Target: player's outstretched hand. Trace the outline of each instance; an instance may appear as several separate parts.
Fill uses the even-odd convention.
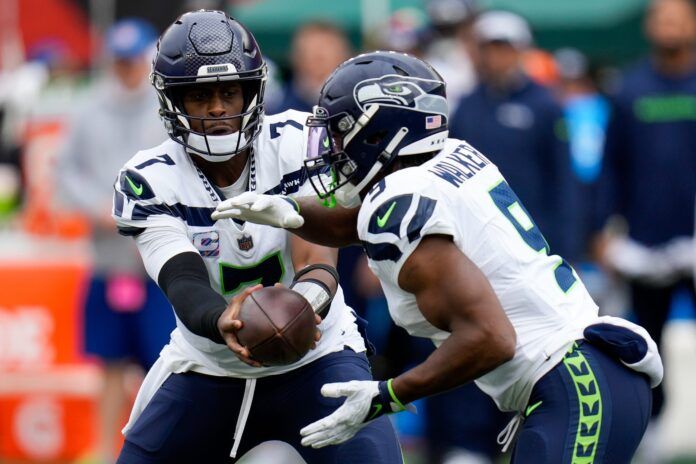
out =
[[[241,293],[235,296],[217,321],[218,328],[229,349],[243,362],[254,367],[262,367],[262,364],[252,358],[248,349],[239,343],[236,332],[242,328],[243,322],[237,318],[239,314],[242,303],[251,293],[264,287],[260,284],[246,289]]]
[[[299,228],[304,224],[304,218],[298,213],[299,207],[295,201],[282,195],[268,195],[250,191],[221,202],[211,216],[215,220],[230,218],[243,220],[259,224],[288,229]]]
[[[353,437],[367,422],[379,416],[381,411],[382,407],[376,407],[377,411],[368,416],[373,402],[373,398],[378,397],[380,393],[377,381],[355,381],[325,384],[320,391],[323,396],[333,398],[346,397],[345,402],[333,413],[303,428],[300,432],[302,436],[302,445],[316,448],[343,443]]]
[[[316,448],[343,443],[351,438],[367,423],[378,418],[382,415],[406,410],[415,413],[417,408],[411,404],[402,404],[395,395],[391,385],[393,379],[386,381],[361,381],[355,380],[347,382],[324,384],[321,390],[321,394],[326,397],[335,398],[346,397],[345,402],[333,413],[305,427],[300,431],[302,445]]]

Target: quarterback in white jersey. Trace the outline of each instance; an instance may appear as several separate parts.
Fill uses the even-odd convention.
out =
[[[237,194],[246,191],[246,187],[234,190],[235,186],[221,188],[211,183],[182,146],[170,139],[156,147],[139,152],[122,168],[116,185],[114,216],[122,233],[133,234],[149,274],[156,282],[167,260],[181,253],[192,252],[201,255],[212,286],[228,302],[243,289],[257,282],[267,286],[280,282],[288,287],[292,284],[295,271],[291,253],[291,236],[286,231],[241,221],[213,221],[210,216],[229,189]],[[365,350],[363,340],[357,330],[352,312],[346,305],[339,287],[331,303],[331,307],[319,328],[323,334],[316,347],[295,364],[286,366],[257,367],[246,364],[225,346],[192,332],[177,316],[177,327],[164,353],[167,358],[176,357],[193,362],[191,370],[207,374],[247,378],[262,377],[292,370],[333,351],[342,350],[345,344],[360,353]],[[291,110],[265,118],[246,167],[239,180],[253,191],[293,195],[311,190],[309,183],[301,184],[302,160],[306,131],[304,124],[307,114]]]
[[[281,199],[250,193],[222,202],[214,218],[245,218],[274,226],[297,227],[296,234],[319,243],[362,243],[370,266],[381,282],[393,320],[414,336],[430,338],[438,348],[421,364],[387,382],[361,381],[325,385],[321,392],[328,397],[347,397],[343,405],[333,414],[302,429],[303,445],[317,447],[344,442],[381,414],[406,410],[412,401],[474,380],[503,410],[519,412],[498,440],[507,448],[524,419],[512,459],[514,463],[629,462],[649,420],[650,389],[662,380],[662,365],[654,342],[642,328],[622,319],[598,317],[598,309],[571,266],[559,256],[551,254],[543,235],[494,164],[466,142],[447,138],[447,107],[442,79],[429,65],[414,57],[392,52],[376,52],[361,55],[342,64],[325,83],[313,116],[309,118],[307,173],[318,195],[343,207],[323,211],[309,201],[300,200],[299,212]]]
[[[302,170],[307,138],[306,115],[294,110],[263,119],[263,92],[266,74],[264,59],[251,33],[223,12],[202,10],[181,15],[160,38],[151,76],[160,101],[160,112],[171,138],[159,146],[138,152],[120,171],[115,186],[113,215],[122,234],[134,237],[147,271],[167,296],[176,314],[177,327],[142,385],[124,432],[126,438],[118,463],[230,462],[263,441],[282,440],[294,446],[307,463],[401,462],[400,450],[390,423],[384,420],[354,442],[324,451],[300,447],[300,427],[336,410],[341,401],[328,402],[318,392],[325,381],[370,380],[364,340],[358,329],[354,312],[345,304],[335,268],[337,251],[309,243],[280,229],[237,220],[213,221],[211,214],[222,200],[246,191],[258,191],[270,195],[308,194],[311,190]],[[304,296],[317,314],[319,337],[314,348],[292,365],[263,367],[236,338],[242,322],[236,319],[242,301],[259,285],[270,286],[280,283]]]

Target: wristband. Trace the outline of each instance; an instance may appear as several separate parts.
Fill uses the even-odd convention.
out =
[[[300,212],[300,206],[298,202],[293,198],[288,196],[281,196],[281,198],[291,204],[294,210],[299,214]]]
[[[368,413],[363,422],[369,422],[385,414],[400,412],[406,410],[413,412],[416,412],[414,406],[410,405],[406,406],[396,397],[392,388],[392,384],[393,378],[386,381],[380,381],[378,384],[378,389],[379,393],[372,398],[372,402]]]
[[[327,287],[323,282],[313,279],[305,279],[305,280],[293,282],[290,287],[290,288],[304,297],[309,303],[315,313],[320,313],[327,307],[331,300],[331,296]]]
[[[327,285],[322,281],[310,277],[299,280],[308,273],[315,270],[320,269],[330,274],[335,279],[337,287],[339,283],[339,277],[335,268],[326,264],[311,264],[297,271],[290,288],[298,292],[309,301],[315,313],[319,315],[323,318],[329,310],[331,302],[334,296]]]

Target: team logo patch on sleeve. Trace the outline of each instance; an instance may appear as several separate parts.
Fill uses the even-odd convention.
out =
[[[193,244],[202,257],[215,257],[219,256],[219,234],[215,231],[211,231],[209,232],[194,233],[193,238]]]
[[[145,200],[154,198],[154,192],[145,179],[145,178],[135,171],[131,170],[127,170],[122,172],[121,172],[119,180],[120,190],[129,198],[135,200]]]
[[[377,234],[388,232],[400,237],[400,232],[401,224],[411,204],[413,197],[411,193],[394,197],[381,204],[373,213],[368,226],[368,233]]]

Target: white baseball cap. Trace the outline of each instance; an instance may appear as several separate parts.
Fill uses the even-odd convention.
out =
[[[480,42],[506,42],[519,49],[524,49],[529,47],[532,43],[532,34],[526,21],[520,15],[505,11],[489,11],[482,14],[475,23],[474,29],[476,37]]]

